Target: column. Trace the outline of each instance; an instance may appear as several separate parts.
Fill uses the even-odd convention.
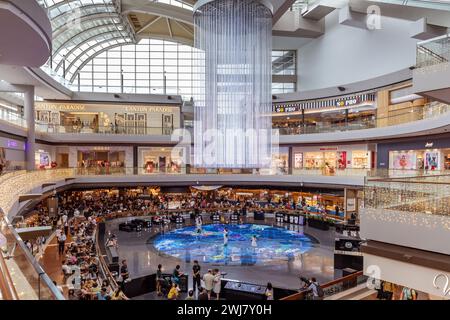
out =
[[[348,125],[349,114],[349,110],[347,109],[345,109],[345,127],[349,126]]]
[[[27,170],[35,170],[35,104],[34,102],[35,90],[33,86],[28,86],[24,93],[24,112],[27,125],[27,141],[25,146],[26,166]]]

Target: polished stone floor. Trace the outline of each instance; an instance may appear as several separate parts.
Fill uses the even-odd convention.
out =
[[[219,268],[222,273],[226,273],[225,278],[265,285],[269,280],[274,286],[292,289],[299,289],[301,283],[298,276],[311,277],[316,277],[321,284],[341,276],[340,272],[335,272],[333,265],[333,257],[335,233],[333,229],[329,231],[324,231],[312,228],[287,224],[278,224],[272,219],[267,219],[263,222],[249,218],[244,222],[251,223],[264,224],[283,227],[294,231],[301,232],[313,239],[311,248],[306,252],[290,260],[276,260],[271,263],[260,265],[245,266],[239,265],[217,265],[199,262],[204,273],[209,268]],[[155,226],[151,229],[140,232],[126,232],[118,230],[118,225],[127,218],[108,221],[105,228],[118,236],[120,260],[127,259],[130,276],[136,278],[156,272],[157,265],[162,263],[164,272],[171,273],[176,265],[180,264],[182,272],[191,274],[192,263],[158,252],[150,240],[161,233],[160,228]],[[166,227],[165,232],[174,229],[175,225],[171,224],[170,227]],[[189,276],[189,287],[192,287],[192,280]],[[186,225],[191,224],[188,219]]]

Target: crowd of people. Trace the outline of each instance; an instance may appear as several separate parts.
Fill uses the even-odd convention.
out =
[[[201,274],[201,267],[198,261],[194,260],[192,267],[192,278],[193,288],[188,290],[187,295],[183,298],[186,300],[220,300],[222,287],[222,274],[218,268],[212,269],[208,269],[206,273]],[[159,263],[156,273],[156,291],[158,296],[165,297],[170,300],[177,300],[182,299],[180,285],[181,277],[185,275],[180,270],[180,265],[176,266],[171,275],[170,279],[164,278],[162,270],[162,265]],[[265,294],[266,300],[274,300],[273,285],[269,282],[266,287]]]
[[[96,190],[91,192],[65,192],[54,196],[58,198],[58,214],[50,215],[46,202],[35,207],[34,215],[28,220],[29,226],[50,226],[54,228],[58,246],[58,253],[62,262],[61,272],[64,276],[64,280],[69,288],[68,299],[93,300],[110,300],[127,299],[123,292],[123,285],[114,290],[109,282],[100,271],[99,260],[96,250],[94,235],[98,221],[108,214],[118,212],[142,211],[162,212],[166,210],[191,210],[197,214],[211,209],[213,212],[275,208],[282,209],[297,209],[307,205],[303,200],[296,202],[288,198],[273,200],[269,198],[263,200],[250,197],[230,200],[223,196],[213,199],[207,198],[203,193],[178,195],[169,195],[165,194],[140,196],[139,194],[126,192],[114,193]],[[189,290],[186,299],[207,300],[220,297],[222,275],[218,269],[210,269],[202,275],[199,263],[195,260],[192,272],[193,288]],[[156,289],[159,295],[163,295],[169,299],[180,299],[180,280],[183,275],[180,271],[180,266],[176,266],[169,281],[163,277],[160,264],[156,273],[157,277]],[[126,261],[122,261],[119,283],[124,283],[129,276]],[[273,289],[270,282],[267,286],[267,299],[273,299]],[[117,246],[117,239],[108,239],[108,245]],[[202,221],[196,220],[197,228],[201,230]],[[256,238],[252,239],[251,246],[256,246]],[[41,246],[45,241],[41,238],[37,240]],[[224,233],[224,246],[227,242],[227,238]],[[29,245],[33,248],[32,241]],[[313,292],[315,287],[310,287]]]

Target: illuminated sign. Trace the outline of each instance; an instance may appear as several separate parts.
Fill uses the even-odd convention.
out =
[[[428,142],[425,144],[425,148],[429,148],[433,147],[434,142],[433,144],[433,142]]]
[[[12,148],[17,148],[18,146],[18,145],[17,141],[12,140],[8,140],[7,145],[7,147]]]
[[[344,107],[356,105],[360,103],[361,103],[361,99],[359,97],[355,97],[355,98],[346,99],[342,100],[337,100],[336,102],[336,106],[339,107]]]
[[[302,108],[298,105],[288,106],[290,105],[278,105],[274,107],[274,112],[277,113],[294,112],[302,110],[300,109]]]

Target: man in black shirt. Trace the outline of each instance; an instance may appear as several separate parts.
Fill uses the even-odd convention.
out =
[[[196,288],[200,288],[200,284],[201,278],[200,272],[201,268],[197,260],[194,260],[194,264],[192,268],[193,272],[193,290],[195,293],[196,289]]]
[[[122,265],[120,269],[120,273],[122,278],[122,282],[124,282],[129,278],[129,274],[127,265],[127,261],[126,260],[122,260]]]

